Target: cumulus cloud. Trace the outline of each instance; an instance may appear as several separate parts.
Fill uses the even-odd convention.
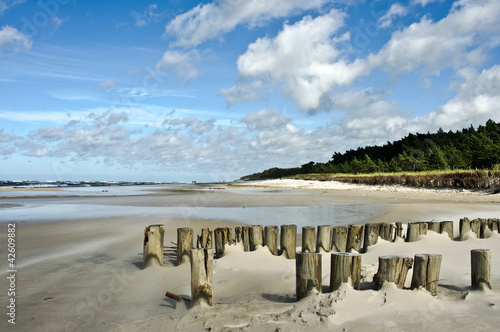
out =
[[[476,65],[484,60],[483,53],[499,45],[500,40],[496,37],[500,31],[500,2],[493,0],[461,0],[455,2],[449,15],[438,22],[434,22],[425,17],[420,22],[412,24],[404,30],[394,32],[389,42],[376,54],[370,56],[368,60],[372,68],[382,68],[395,75],[411,71],[422,67],[424,75],[437,74],[443,69],[451,67],[458,68],[469,65]]]
[[[471,124],[476,125],[483,124],[489,119],[493,119],[499,122],[500,116],[498,110],[498,105],[500,105],[500,66],[496,65],[479,73],[475,74],[469,71],[467,76],[463,83],[459,86],[458,91],[456,96],[433,112],[419,117],[412,121],[413,126],[417,126],[427,128],[426,130],[435,130],[440,127],[454,129],[460,129]]]
[[[264,83],[260,80],[256,80],[248,82],[243,81],[229,88],[222,89],[217,93],[226,98],[226,104],[230,106],[240,102],[255,102],[267,98],[267,94],[263,93],[263,89]]]
[[[156,64],[156,71],[161,73],[162,72],[174,72],[180,80],[186,83],[191,81],[198,77],[199,72],[195,65],[199,60],[199,53],[195,50],[184,52],[172,50],[167,50],[163,55],[162,59]]]
[[[246,52],[240,56],[237,62],[239,72],[243,77],[261,79],[273,84],[283,84],[283,92],[298,104],[301,110],[308,111],[314,111],[320,108],[320,102],[323,96],[337,86],[346,86],[352,84],[355,78],[363,74],[367,69],[363,61],[349,62],[341,57],[341,52],[336,47],[336,41],[331,37],[344,23],[344,15],[335,9],[326,14],[315,18],[307,16],[300,21],[292,25],[285,24],[281,32],[274,38],[260,38],[249,46]]]
[[[174,18],[166,27],[165,36],[172,36],[175,40],[175,45],[191,47],[196,46],[208,40],[222,36],[223,34],[233,30],[237,25],[247,24],[251,26],[258,25],[273,18],[282,17],[286,16],[294,11],[299,11],[320,8],[328,0],[312,0],[308,1],[298,0],[289,0],[285,1],[275,0],[222,0],[220,1],[204,4],[200,4],[189,11]]]
[[[31,39],[15,28],[9,26],[5,26],[0,29],[0,52],[14,53],[22,51],[26,51],[30,49],[33,43]]]
[[[378,21],[381,28],[387,28],[391,26],[392,24],[393,19],[398,18],[396,17],[406,16],[408,12],[408,9],[402,5],[398,3],[394,3],[390,8],[386,14],[381,17]]]
[[[487,57],[489,52],[500,44],[500,2],[492,0],[460,0],[455,2],[447,16],[435,22],[426,17],[408,27],[394,32],[388,42],[376,53],[371,54],[364,58],[349,60],[344,52],[347,46],[342,43],[350,38],[348,33],[342,34],[341,29],[344,25],[344,14],[336,10],[313,18],[308,16],[293,24],[284,24],[283,29],[274,37],[260,38],[248,46],[247,51],[239,57],[237,63],[240,79],[233,87],[221,90],[220,94],[226,96],[228,105],[241,101],[246,101],[242,92],[249,91],[248,82],[265,82],[267,86],[282,86],[282,92],[297,104],[300,110],[311,113],[334,108],[335,100],[331,99],[338,89],[349,87],[362,76],[368,75],[375,70],[384,70],[392,79],[417,69],[424,83],[426,76],[437,75],[443,70],[451,67],[456,70],[470,66],[480,66]],[[405,15],[408,9],[395,3],[381,19],[381,25],[388,26],[394,17]],[[264,94],[254,88],[249,100]]]

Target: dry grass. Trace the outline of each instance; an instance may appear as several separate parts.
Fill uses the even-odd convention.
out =
[[[476,189],[500,189],[500,171],[476,170],[465,170],[463,171],[443,171],[427,172],[405,173],[385,173],[363,174],[303,174],[290,177],[296,179],[326,181],[337,181],[356,184],[379,185],[399,185],[415,187],[436,188],[453,188]]]

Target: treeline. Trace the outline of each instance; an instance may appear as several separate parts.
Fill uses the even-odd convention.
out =
[[[348,150],[344,153],[335,152],[330,161],[323,163],[312,161],[299,167],[289,168],[274,168],[242,177],[241,180],[253,180],[278,178],[300,174],[319,173],[335,173],[346,174],[404,172],[417,172],[439,170],[474,169],[487,169],[498,168],[500,164],[500,124],[489,119],[484,126],[480,125],[476,130],[473,126],[454,132],[444,132],[441,128],[435,133],[419,134],[410,134],[399,141],[388,142],[382,146],[369,146],[362,148]]]

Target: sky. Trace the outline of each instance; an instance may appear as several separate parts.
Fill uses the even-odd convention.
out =
[[[500,122],[500,0],[411,0],[407,1],[303,0],[134,1],[48,0],[0,0],[0,180],[229,181],[273,167],[296,167],[311,161],[327,162],[334,153],[371,145],[381,145],[415,133],[456,130],[485,124],[488,119]]]

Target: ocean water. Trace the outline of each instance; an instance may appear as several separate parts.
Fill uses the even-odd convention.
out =
[[[303,226],[325,225],[343,225],[360,223],[373,218],[382,213],[379,205],[373,203],[337,202],[333,201],[325,205],[302,206],[258,207],[206,207],[200,201],[200,206],[188,207],[128,206],[106,205],[104,201],[94,204],[87,204],[86,199],[76,201],[65,197],[89,197],[143,195],[151,193],[159,189],[177,189],[196,188],[202,190],[215,185],[195,184],[176,184],[160,185],[142,185],[104,186],[65,186],[43,187],[43,191],[36,190],[29,191],[30,187],[19,188],[14,191],[6,190],[0,192],[0,219],[0,223],[13,222],[40,222],[115,217],[122,217],[144,219],[164,219],[166,224],[170,219],[207,219],[220,221],[222,226],[228,221],[249,225],[257,224],[262,226],[271,225],[296,224],[299,228]],[[253,190],[223,190],[239,195],[253,194],[266,195],[293,195],[298,192],[290,190]],[[34,195],[41,196],[41,200],[29,197]],[[47,184],[37,184],[37,189]],[[312,192],[307,195],[318,195]]]

